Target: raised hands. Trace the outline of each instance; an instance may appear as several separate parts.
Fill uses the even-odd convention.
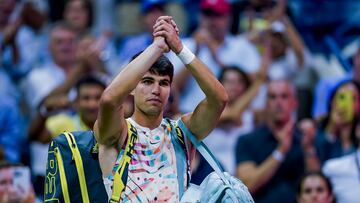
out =
[[[162,16],[157,19],[157,20],[154,26],[153,25],[154,32],[153,30],[154,41],[156,44],[165,46],[164,45],[160,43],[164,42],[161,40],[164,39],[168,49],[164,49],[164,52],[166,52],[170,49],[177,54],[181,51],[183,47],[179,35],[179,30],[176,24],[172,18],[171,16]]]

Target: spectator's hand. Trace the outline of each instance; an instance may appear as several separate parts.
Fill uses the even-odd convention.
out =
[[[76,53],[77,60],[87,65],[90,65],[95,62],[100,61],[100,56],[101,48],[98,46],[97,45],[95,39],[89,36],[90,37],[84,37],[84,38],[80,40]]]
[[[154,27],[154,31],[153,34],[155,38],[158,37],[162,37],[165,39],[166,43],[171,50],[177,54],[180,53],[183,47],[182,43],[179,36],[179,31],[175,22],[173,21],[171,16],[162,16],[157,19],[156,25],[155,23]]]
[[[15,44],[15,40],[19,29],[22,23],[22,21],[23,20],[19,19],[14,22],[10,24],[8,24],[5,28],[3,32],[3,44],[6,45],[13,45]]]
[[[23,8],[21,12],[21,18],[23,19],[24,23],[30,27],[35,30],[40,30],[45,22],[46,21],[46,17],[44,13],[42,13],[34,7],[33,3],[29,1],[27,1],[26,3],[25,1]]]
[[[293,136],[293,132],[294,122],[293,120],[289,120],[287,124],[281,129],[275,132],[275,136],[278,140],[279,143],[278,146],[279,151],[285,154],[291,149]]]
[[[68,108],[71,106],[71,102],[67,96],[68,95],[53,95],[55,96],[50,96],[44,99],[43,104],[43,106],[46,110],[46,114],[51,114],[59,110]],[[46,116],[45,114],[44,116]]]
[[[314,121],[310,119],[304,119],[299,122],[298,126],[302,134],[302,145],[304,149],[308,149],[313,148],[316,134],[316,127]]]

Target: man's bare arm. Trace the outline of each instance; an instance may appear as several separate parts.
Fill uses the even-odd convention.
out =
[[[213,129],[216,125],[221,114],[228,100],[228,96],[224,88],[205,64],[195,57],[189,64],[185,64],[187,68],[195,79],[206,96],[206,97],[196,108],[193,113],[183,116],[182,119],[191,132],[200,140],[204,139]],[[176,29],[176,24],[167,16],[163,16],[157,20],[157,22],[154,28],[154,37],[161,36],[165,38],[168,45],[171,50],[178,54],[183,50],[183,46]]]
[[[94,127],[96,137],[99,143],[106,146],[122,146],[126,137],[126,124],[124,116],[124,110],[122,105],[128,96],[151,66],[163,52],[167,50],[166,43],[162,42],[163,38],[157,38],[147,49],[125,67],[115,78],[105,90],[100,100],[100,107],[98,117]]]

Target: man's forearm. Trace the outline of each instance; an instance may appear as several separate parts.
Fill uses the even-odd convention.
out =
[[[120,72],[106,89],[104,92],[105,96],[107,93],[116,103],[120,103],[125,100],[130,93],[136,86],[146,72],[150,69],[152,64],[160,57],[163,52],[160,48],[153,44],[152,44],[142,53],[136,58],[132,61]]]
[[[190,64],[186,65],[186,67],[191,73],[195,79],[206,96],[207,98],[211,98],[209,102],[218,104],[222,106],[227,102],[228,98],[228,96],[225,89],[213,74],[206,66],[202,61],[197,58],[195,58]]]

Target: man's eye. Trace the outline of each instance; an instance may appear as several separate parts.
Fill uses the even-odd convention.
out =
[[[165,81],[164,82],[160,82],[160,86],[169,86],[171,84],[169,82]]]
[[[143,80],[143,83],[146,84],[150,84],[153,83],[149,80]]]

